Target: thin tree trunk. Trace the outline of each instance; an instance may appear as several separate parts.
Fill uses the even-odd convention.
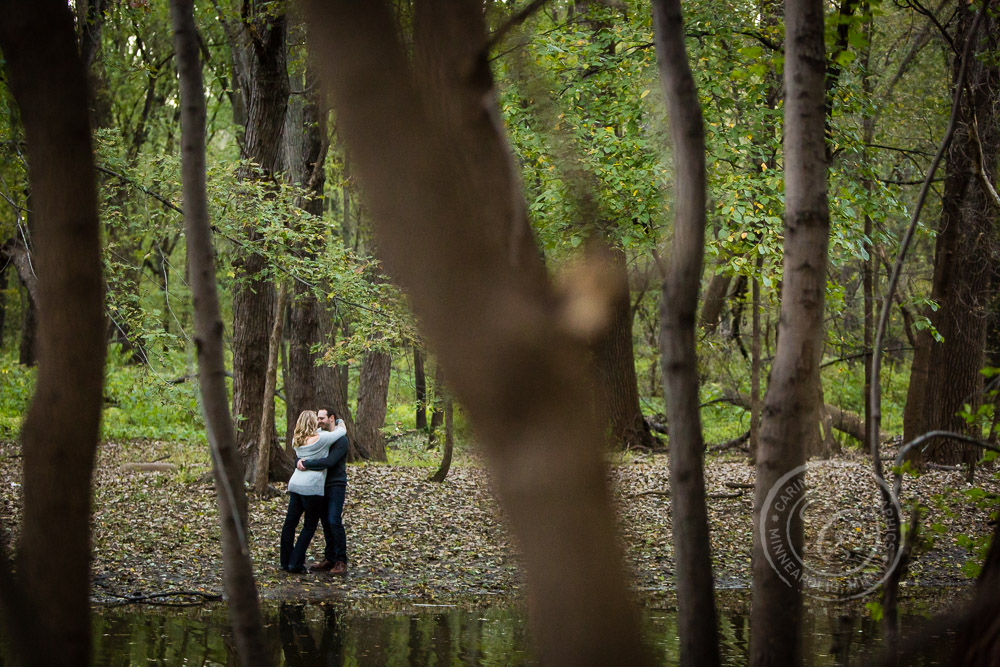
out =
[[[222,337],[223,329],[216,286],[216,275],[205,184],[205,108],[199,48],[191,0],[172,0],[171,5],[181,91],[182,123],[182,169],[186,240],[196,328],[196,341],[202,402],[212,455],[221,528],[224,573],[223,577],[230,618],[241,663],[248,666],[272,664],[267,647],[247,539],[247,503],[233,425],[229,412]]]
[[[9,277],[6,268],[6,263],[0,268],[0,296],[0,324],[0,347],[4,339],[4,333],[6,322],[6,316],[8,308],[6,295],[9,281]]]
[[[19,364],[26,366],[35,366],[38,356],[38,309],[30,291],[25,287],[21,310],[22,314],[21,321],[19,351]]]
[[[751,460],[756,463],[759,440],[761,416],[761,403],[760,378],[762,362],[761,358],[760,285],[755,276],[752,282],[752,296],[751,300],[752,314],[751,380],[750,408],[751,414],[749,449]],[[763,257],[758,254],[755,264],[756,270],[756,276],[760,274],[763,263]]]
[[[453,420],[453,400],[450,394],[446,394],[444,401],[444,409],[445,437],[441,464],[436,472],[428,480],[439,483],[444,481],[449,471],[452,460],[454,443]]]
[[[863,287],[864,329],[863,335],[865,355],[864,395],[864,425],[871,424],[871,405],[867,398],[871,395],[872,372],[872,360],[871,351],[874,344],[875,310],[874,294],[877,263],[873,237],[873,220],[867,212],[864,217],[865,235],[868,240],[868,258],[862,261]],[[869,0],[863,0],[862,13],[866,18],[863,30],[867,41],[863,56],[862,79],[862,91],[865,99],[870,99],[873,92],[873,84],[870,69],[872,49],[873,22]],[[862,151],[862,165],[870,168],[871,160],[867,147],[874,142],[876,127],[876,119],[870,115],[866,115],[862,122],[864,142],[865,147]],[[871,197],[875,186],[873,178],[866,176],[863,182],[864,189]]]
[[[424,367],[424,356],[423,352],[418,345],[414,345],[413,350],[414,370],[416,401],[415,427],[420,430],[427,431],[427,388],[426,377]]]
[[[31,252],[22,239],[15,237],[3,245],[0,257],[12,264],[17,273],[19,282],[23,287],[21,303],[21,313],[19,355],[19,364],[27,366],[34,366],[37,360],[36,344],[37,326],[37,318],[36,297],[38,292],[37,277]],[[30,222],[33,215],[29,214],[28,230],[33,226]]]
[[[766,396],[757,462],[752,572],[751,665],[799,665],[802,659],[801,638],[801,563],[791,572],[782,568],[781,555],[802,554],[803,530],[801,516],[792,510],[804,487],[804,442],[809,432],[816,429],[819,365],[823,342],[823,325],[829,221],[824,130],[825,68],[823,3],[818,0],[786,0],[785,123],[785,186],[784,267],[779,338]],[[781,500],[772,502],[776,492]],[[793,499],[785,504],[783,495]]]
[[[706,219],[705,140],[701,109],[684,42],[684,28],[679,0],[656,0],[653,5],[658,67],[670,117],[676,188],[676,213],[670,259],[665,269],[661,323],[662,370],[670,435],[670,472],[681,665],[718,665],[720,660],[703,467],[704,444],[700,419],[695,326],[703,259]]]
[[[103,296],[97,192],[87,105],[86,71],[78,53],[72,15],[65,1],[46,0],[29,3],[0,1],[0,48],[4,54],[7,83],[20,112],[28,151],[29,178],[35,213],[32,223],[33,261],[37,279],[38,331],[38,370],[35,393],[21,433],[23,464],[23,510],[15,580],[4,557],[0,563],[0,604],[16,664],[77,665],[89,664],[92,632],[89,600],[91,479],[99,435],[105,353]],[[72,429],[52,416],[73,414]]]
[[[428,441],[427,450],[434,449],[437,434],[444,421],[444,415],[442,407],[442,399],[445,391],[444,376],[440,364],[436,364],[434,387],[434,398],[432,402],[432,409],[428,435]]]
[[[339,126],[366,194],[387,263],[406,290],[455,395],[475,425],[490,464],[494,483],[526,562],[529,613],[541,662],[556,665],[648,664],[635,607],[631,603],[614,525],[599,423],[587,409],[587,351],[584,339],[552,305],[553,292],[529,229],[516,166],[506,144],[484,47],[487,37],[478,2],[419,2],[414,10],[440,13],[424,43],[444,52],[432,71],[422,58],[411,67],[391,13],[383,3],[308,0],[305,10],[324,36],[320,61],[334,99]],[[423,84],[429,77],[440,77],[445,92]],[[445,99],[455,106],[448,113],[433,113]]]
[[[271,453],[273,449],[270,444],[274,437],[274,424],[275,412],[274,403],[276,387],[278,358],[281,342],[285,308],[288,300],[288,287],[286,283],[282,283],[279,289],[271,335],[269,341],[269,349],[262,416],[259,426],[258,443],[268,443],[268,447],[258,447],[255,480],[253,490],[258,496],[266,493],[269,476]]]

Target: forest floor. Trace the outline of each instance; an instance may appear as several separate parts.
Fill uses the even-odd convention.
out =
[[[318,572],[296,576],[277,569],[279,535],[287,502],[284,494],[250,500],[251,550],[260,592],[263,599],[312,601],[338,599],[358,602],[396,599],[427,604],[492,596],[499,602],[519,597],[524,585],[524,568],[491,490],[486,470],[474,464],[453,467],[444,484],[426,482],[430,469],[369,464],[349,466],[348,498],[344,515],[351,561],[345,578]],[[93,595],[95,603],[134,601],[193,601],[222,593],[222,566],[214,485],[201,481],[209,468],[176,444],[149,442],[102,445],[94,478]],[[974,545],[992,531],[983,500],[994,502],[1000,487],[992,470],[980,470],[976,478],[983,491],[970,491],[962,471],[931,470],[917,478],[906,477],[902,501],[918,499],[930,508],[922,523],[922,535],[934,537],[917,550],[904,586],[967,587],[972,581],[963,571],[967,561],[981,562]],[[631,457],[611,467],[610,477],[615,496],[626,560],[638,597],[652,606],[670,599],[673,587],[673,553],[667,457],[660,454]],[[716,583],[719,589],[747,589],[750,579],[754,469],[743,452],[734,451],[710,456],[705,465]],[[864,551],[863,536],[877,520],[878,498],[864,458],[857,453],[808,464],[807,481],[821,511],[809,515],[824,520],[836,514],[849,531],[839,540],[846,560]],[[8,545],[16,538],[20,520],[20,458],[17,444],[0,442],[0,524]],[[175,462],[179,470],[167,472],[131,471],[124,464],[150,461]],[[323,533],[319,529],[310,549],[311,559],[322,560]],[[807,520],[807,539],[818,532],[826,534]],[[188,595],[154,597],[182,590]],[[855,533],[859,542],[856,549],[850,545]]]

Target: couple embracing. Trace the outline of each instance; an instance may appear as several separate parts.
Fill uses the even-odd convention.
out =
[[[346,461],[349,445],[343,421],[325,408],[317,411],[305,410],[298,416],[293,436],[293,446],[297,455],[296,469],[288,482],[289,504],[281,534],[280,547],[280,569],[303,575],[311,570],[327,570],[336,575],[345,575],[347,562],[346,534],[342,519],[347,484]],[[318,523],[322,523],[325,542],[324,560],[307,568],[305,564],[306,553]],[[305,519],[299,538],[295,541],[295,532],[304,513]]]

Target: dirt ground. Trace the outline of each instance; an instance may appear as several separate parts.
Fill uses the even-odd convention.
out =
[[[478,465],[454,467],[443,485],[425,481],[431,469],[367,464],[350,466],[346,513],[350,566],[345,578],[319,572],[294,576],[278,570],[278,541],[287,501],[284,494],[250,500],[251,549],[261,597],[274,600],[352,600],[358,602],[395,599],[429,603],[476,597],[517,598],[523,590],[524,570],[501,511],[490,491],[488,472]],[[93,597],[96,604],[137,599],[192,601],[222,594],[222,569],[214,485],[201,481],[208,466],[191,460],[185,449],[169,443],[103,444],[95,474],[93,525]],[[969,586],[974,550],[991,530],[986,507],[995,506],[1000,487],[991,470],[979,470],[976,492],[965,484],[963,470],[932,470],[917,478],[905,478],[903,505],[917,498],[930,508],[921,523],[923,535],[934,539],[919,546],[904,585]],[[672,596],[673,571],[668,465],[666,455],[638,456],[611,468],[610,477],[615,495],[626,559],[638,598],[654,605]],[[863,552],[879,507],[866,460],[857,454],[831,460],[810,462],[806,477],[813,495],[827,504],[806,522],[807,538],[819,553],[830,540],[830,525],[821,525],[833,511],[842,525],[831,551],[823,556],[826,566],[845,568]],[[715,579],[720,589],[745,589],[750,583],[754,470],[742,452],[732,452],[708,458],[706,472]],[[9,545],[16,541],[20,517],[20,457],[17,443],[0,443],[0,526]],[[127,463],[154,461],[173,463],[178,469],[164,472],[134,471],[122,467]],[[322,560],[323,533],[319,529],[310,549],[310,559]]]

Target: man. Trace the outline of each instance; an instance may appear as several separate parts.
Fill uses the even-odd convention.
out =
[[[347,560],[346,533],[342,520],[342,513],[346,495],[347,476],[346,471],[346,459],[349,448],[349,441],[345,434],[331,446],[328,456],[324,458],[307,460],[299,459],[296,464],[298,470],[327,470],[324,492],[325,510],[321,518],[325,541],[324,561],[310,566],[310,570],[328,570],[335,575],[342,575],[346,573]],[[320,408],[317,412],[318,424],[320,429],[331,431],[335,428],[338,420],[331,410]]]

